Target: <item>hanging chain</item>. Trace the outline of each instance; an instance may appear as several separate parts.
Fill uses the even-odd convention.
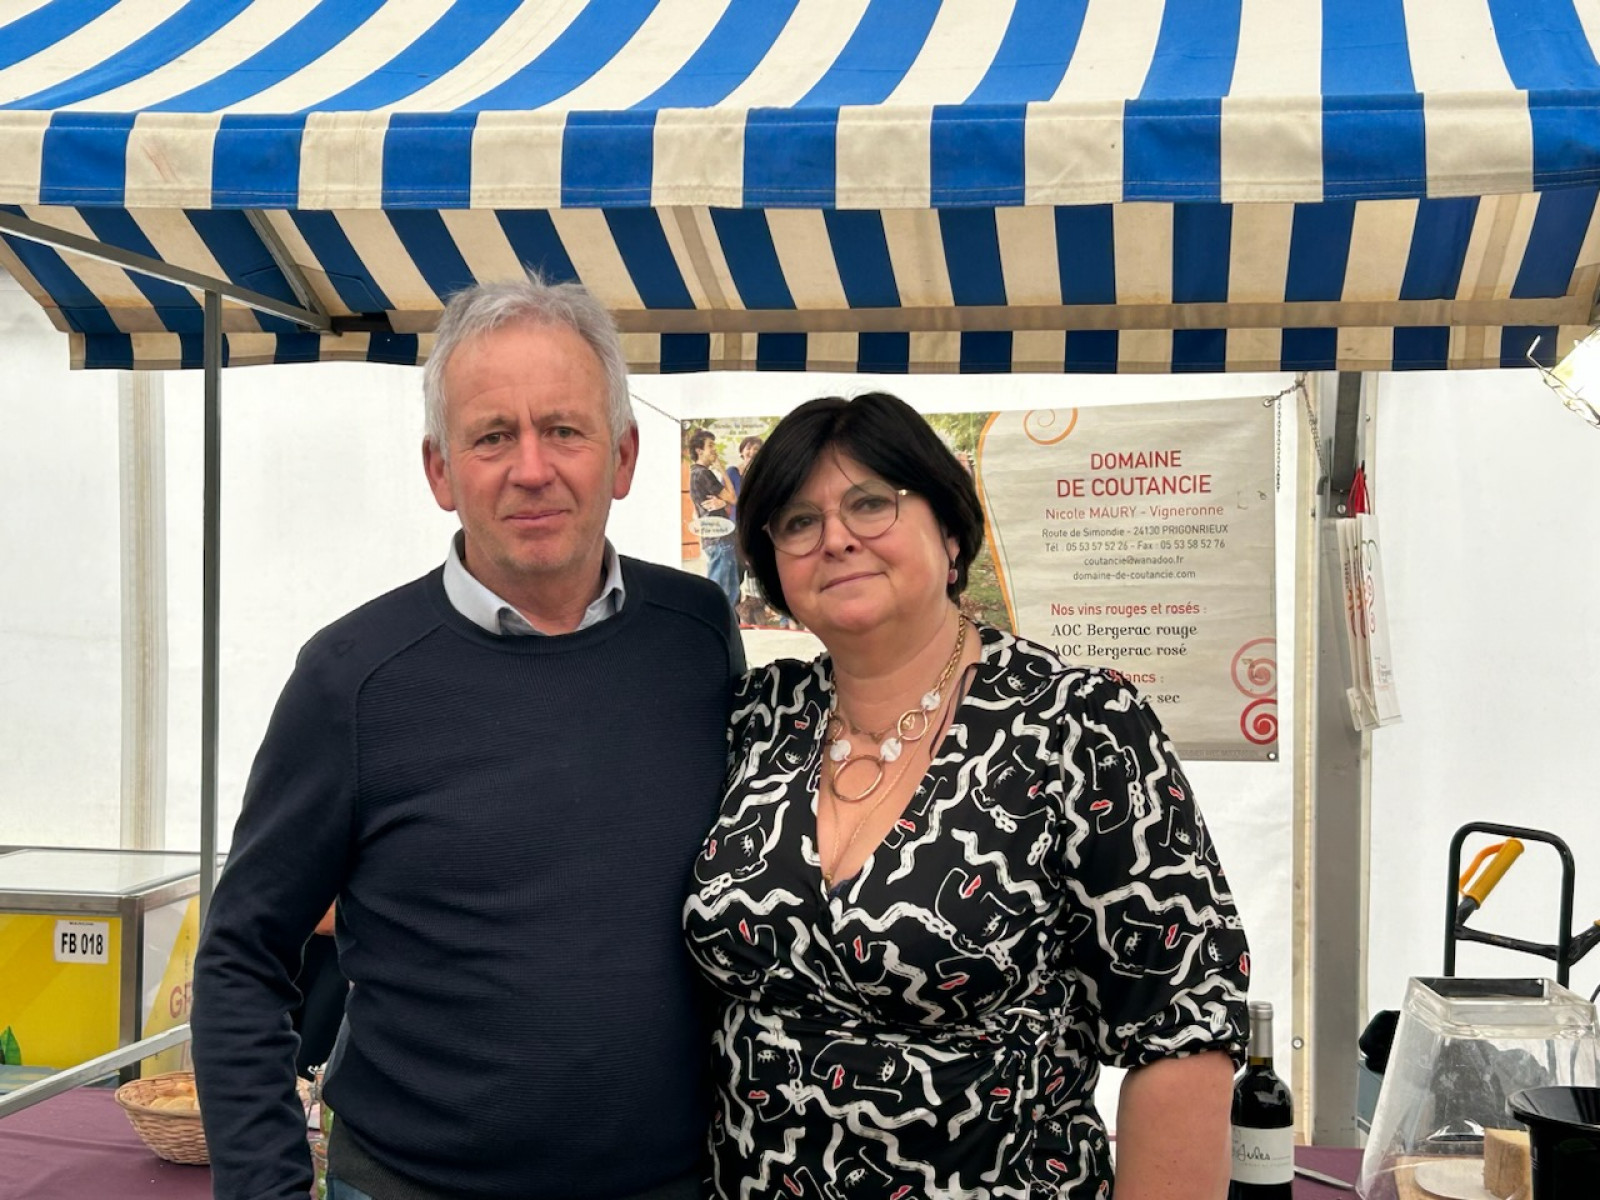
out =
[[[1327,459],[1319,422],[1314,403],[1307,390],[1302,385],[1300,392],[1303,402],[1315,454],[1321,474],[1321,480],[1325,481],[1331,478],[1331,468]]]
[[[1305,374],[1297,374],[1294,384],[1273,396],[1263,400],[1263,406],[1270,406],[1274,411],[1275,429],[1274,480],[1274,494],[1281,494],[1282,457],[1282,408],[1281,401],[1297,392],[1306,399],[1309,414],[1309,396],[1305,387]],[[1313,415],[1313,429],[1315,429],[1315,419]]]
[[[1272,403],[1275,423],[1274,478],[1274,495],[1281,495],[1282,453],[1282,405],[1275,399]]]
[[[676,424],[683,425],[683,419],[665,411],[657,405],[647,400],[630,390],[629,397],[632,403],[642,405]]]

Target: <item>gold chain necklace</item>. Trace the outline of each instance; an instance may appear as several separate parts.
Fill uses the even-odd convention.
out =
[[[832,868],[823,867],[821,872],[824,884],[824,890],[831,892],[834,884],[835,874],[853,846],[862,828],[871,818],[873,814],[894,791],[894,787],[900,780],[911,760],[907,758],[895,775],[882,795],[868,807],[852,830],[842,849],[836,852]],[[839,811],[839,803],[835,792],[835,815],[836,821]],[[820,843],[818,848],[820,857]]]
[[[852,730],[858,732],[838,704],[837,690],[827,723],[825,741],[829,764],[829,784],[836,799],[843,803],[857,804],[871,797],[883,783],[885,766],[899,758],[908,744],[920,741],[931,728],[933,714],[943,707],[945,690],[961,659],[967,632],[967,620],[958,615],[958,631],[953,651],[932,688],[921,697],[917,705],[904,711],[885,736],[878,740],[877,752],[864,751],[856,753],[847,735]],[[869,765],[873,773],[866,785],[848,795],[840,786],[841,777],[854,766]]]

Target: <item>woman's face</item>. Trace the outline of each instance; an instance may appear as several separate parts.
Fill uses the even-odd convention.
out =
[[[898,519],[883,533],[866,539],[851,531],[840,518],[837,511],[848,490],[868,480],[892,487],[852,458],[827,451],[789,503],[804,502],[824,512],[821,544],[807,555],[776,554],[777,569],[787,603],[795,617],[827,644],[832,635],[860,635],[901,623],[935,619],[949,603],[946,591],[949,568],[958,550],[958,540],[944,533],[926,501],[914,492],[899,497]]]

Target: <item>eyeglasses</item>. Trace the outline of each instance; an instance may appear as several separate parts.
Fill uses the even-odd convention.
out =
[[[776,550],[789,555],[802,556],[812,553],[822,544],[826,517],[831,513],[836,514],[847,530],[861,539],[875,538],[887,532],[897,521],[900,498],[910,494],[908,489],[894,489],[879,481],[870,481],[854,485],[846,491],[836,509],[824,510],[805,502],[792,502],[782,507],[764,526]]]

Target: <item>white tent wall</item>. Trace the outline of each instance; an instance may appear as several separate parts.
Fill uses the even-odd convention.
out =
[[[419,369],[365,364],[310,364],[224,372],[222,379],[221,589],[217,845],[227,849],[254,752],[301,645],[317,630],[356,606],[439,565],[455,522],[435,505],[424,481],[419,447],[422,422]],[[198,371],[165,374],[169,547],[169,729],[167,831],[169,846],[196,849],[199,844],[202,553],[203,379]]]
[[[1600,435],[1565,410],[1533,371],[1390,374],[1380,379],[1376,408],[1377,456],[1374,488],[1403,723],[1373,733],[1367,999],[1372,1010],[1400,1007],[1407,977],[1441,973],[1449,841],[1457,827],[1474,820],[1539,828],[1565,839],[1576,858],[1575,925],[1600,918],[1600,533]],[[1471,923],[1471,927],[1547,943],[1557,938],[1559,869],[1554,851],[1532,843]],[[1554,977],[1553,963],[1503,950],[1463,943],[1456,964],[1459,975]],[[1587,997],[1600,983],[1600,952],[1573,970],[1572,987]],[[1496,840],[1480,836],[1463,851],[1463,866],[1476,848]]]
[[[118,390],[115,378],[67,371],[65,343],[40,310],[4,272],[0,272],[0,424],[8,431],[0,443],[0,474],[6,485],[0,509],[0,843],[115,843],[120,833],[120,622],[118,442]]]

